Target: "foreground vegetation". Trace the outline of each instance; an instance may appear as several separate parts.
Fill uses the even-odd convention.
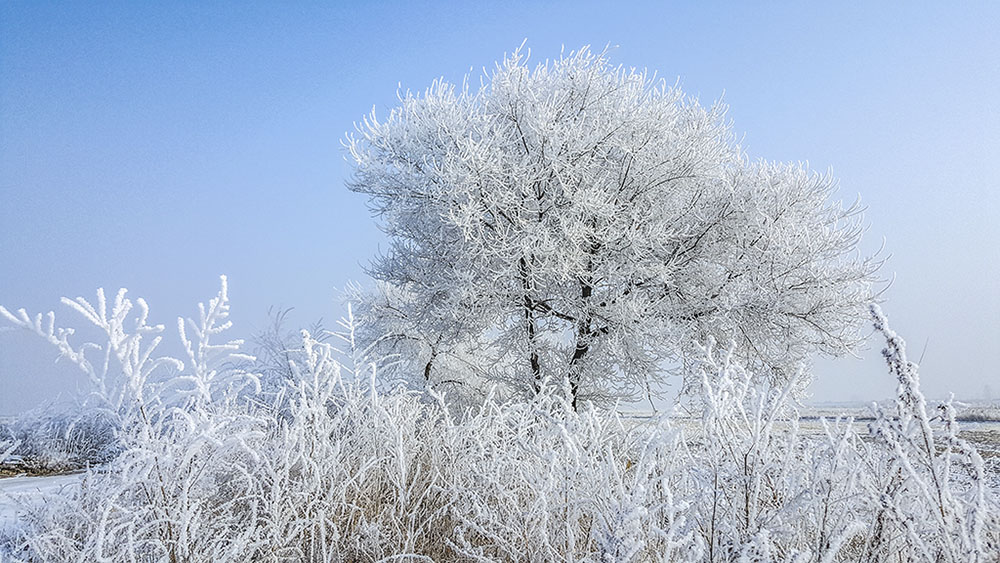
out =
[[[180,324],[180,336],[188,355],[186,363],[153,354],[163,327],[146,325],[147,306],[120,293],[110,308],[101,294],[95,307],[82,300],[69,302],[107,333],[108,362],[90,363],[87,345],[74,346],[54,322],[2,310],[9,319],[48,338],[90,376],[115,424],[120,452],[102,472],[88,472],[75,489],[26,504],[19,526],[6,530],[0,551],[23,561],[353,561],[408,560],[465,561],[529,560],[546,561],[995,561],[1000,550],[1000,506],[980,453],[960,437],[951,404],[928,408],[903,344],[875,308],[873,320],[886,339],[887,366],[899,385],[892,409],[878,409],[863,433],[849,420],[824,420],[821,436],[803,436],[790,392],[795,380],[778,389],[740,366],[731,348],[705,343],[691,375],[702,387],[691,399],[702,414],[699,429],[679,428],[667,416],[642,425],[590,406],[574,411],[566,384],[550,381],[532,401],[505,399],[498,392],[460,403],[433,391],[416,391],[380,380],[362,352],[347,346],[343,353],[305,331],[298,350],[288,350],[288,377],[261,388],[237,342],[213,343],[229,325],[225,283],[219,295],[200,311],[199,320]]]
[[[0,454],[4,454],[7,448],[12,448],[8,455],[0,455],[0,476],[19,475],[49,475],[83,470],[90,466],[97,466],[108,462],[118,454],[117,430],[113,422],[100,410],[79,406],[59,408],[47,405],[20,415],[8,421],[0,420]]]

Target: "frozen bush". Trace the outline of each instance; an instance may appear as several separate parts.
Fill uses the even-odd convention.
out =
[[[12,439],[0,439],[0,464],[2,464],[12,456],[20,444],[19,441]]]
[[[114,421],[110,420],[103,411],[78,405],[70,408],[41,407],[20,415],[7,424],[4,432],[10,436],[10,440],[19,443],[10,455],[17,455],[19,469],[34,473],[46,473],[72,470],[105,463],[118,454],[120,447],[117,438],[118,428]]]
[[[545,382],[531,401],[498,398],[487,390],[482,400],[453,403],[449,395],[381,382],[364,351],[352,347],[353,322],[345,321],[342,351],[305,330],[276,396],[259,393],[252,375],[234,365],[251,365],[234,340],[218,346],[212,342],[228,328],[225,284],[217,297],[200,309],[199,320],[179,325],[188,360],[152,359],[143,303],[137,333],[124,333],[125,323],[114,321],[104,353],[123,364],[120,371],[83,369],[100,379],[121,425],[121,452],[103,472],[88,472],[77,487],[25,506],[26,516],[5,549],[26,561],[513,561],[729,561],[820,562],[901,560],[994,562],[1000,552],[997,494],[986,482],[980,454],[961,438],[949,404],[928,413],[913,364],[906,362],[904,346],[875,309],[876,326],[887,337],[889,369],[900,383],[894,413],[882,412],[867,433],[856,431],[852,420],[825,421],[819,437],[800,432],[795,404],[788,397],[795,378],[779,389],[744,369],[730,347],[704,343],[688,378],[702,380],[697,424],[666,416],[640,423],[587,405],[575,410],[562,382]],[[25,314],[11,317],[69,351],[95,349],[70,346],[65,333],[35,323]],[[88,318],[104,321],[103,304]],[[129,309],[122,292],[114,310]]]

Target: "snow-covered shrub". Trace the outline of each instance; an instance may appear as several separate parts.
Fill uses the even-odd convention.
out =
[[[20,442],[11,438],[7,439],[0,438],[0,464],[2,464],[12,456],[20,444]]]
[[[702,391],[696,401],[702,413],[697,426],[686,436],[682,491],[686,491],[691,508],[688,515],[696,524],[696,529],[706,545],[705,561],[817,561],[852,560],[840,551],[856,527],[847,513],[854,503],[841,503],[838,499],[849,498],[858,474],[850,456],[859,439],[848,421],[823,422],[823,433],[818,436],[802,434],[795,405],[789,398],[791,389],[805,376],[801,373],[776,389],[765,379],[755,378],[735,360],[731,347],[719,349],[711,342],[701,347],[696,376],[702,380]]]
[[[959,438],[955,410],[950,400],[937,406],[933,417],[928,411],[927,402],[920,390],[917,365],[907,360],[904,341],[893,331],[879,308],[873,305],[871,310],[876,330],[884,336],[887,345],[883,352],[891,374],[897,381],[895,412],[891,413],[876,408],[876,419],[869,427],[880,456],[871,456],[873,478],[866,482],[870,497],[880,499],[874,524],[881,534],[906,538],[892,546],[892,550],[881,550],[877,554],[880,558],[904,553],[911,559],[955,562],[996,560],[1000,555],[996,526],[998,509],[987,481],[984,462],[978,451],[965,440]]]
[[[76,496],[51,498],[43,512],[29,515],[39,526],[31,538],[34,551],[45,555],[43,559],[66,559],[78,549],[80,540],[87,539],[92,559],[126,560],[123,548],[132,556],[169,556],[170,560],[186,559],[191,550],[202,550],[203,533],[216,525],[231,525],[209,500],[222,500],[220,471],[227,470],[227,480],[240,472],[241,463],[256,457],[248,442],[255,436],[252,423],[259,420],[241,415],[239,397],[248,384],[255,384],[254,376],[225,367],[248,358],[237,353],[241,341],[213,344],[212,337],[229,329],[227,285],[224,277],[220,293],[205,306],[199,303],[199,321],[178,319],[178,334],[189,361],[188,366],[176,358],[153,356],[165,327],[147,324],[149,308],[141,297],[133,303],[121,289],[109,310],[103,290],[98,290],[96,306],[82,298],[62,300],[105,333],[106,342],[73,344],[74,329],[56,327],[54,314],[30,316],[22,309],[15,315],[0,307],[0,314],[13,323],[38,333],[81,369],[93,383],[100,410],[113,421],[121,453],[104,473],[89,472]],[[125,549],[122,538],[130,538]]]
[[[144,303],[136,323],[122,323],[130,307],[122,292],[109,319],[103,304],[90,308],[77,301],[90,318],[110,328],[107,348],[72,347],[65,331],[47,329],[24,314],[7,316],[52,340],[101,382],[120,422],[122,451],[102,472],[89,471],[76,487],[25,505],[22,526],[3,542],[11,556],[27,561],[380,561],[391,560],[478,561],[751,561],[812,562],[904,560],[992,562],[1000,552],[997,492],[987,486],[978,452],[960,437],[948,405],[931,417],[919,391],[915,366],[906,362],[902,343],[876,311],[876,326],[887,335],[889,366],[900,382],[895,413],[884,413],[865,433],[849,420],[824,421],[820,436],[803,433],[787,386],[776,389],[741,366],[731,347],[701,346],[695,376],[701,379],[700,417],[692,421],[666,415],[644,423],[589,406],[574,409],[562,384],[546,382],[530,402],[486,394],[480,401],[453,404],[448,395],[380,382],[365,351],[352,348],[353,322],[344,323],[343,350],[304,330],[282,387],[274,396],[259,393],[239,351],[239,342],[212,343],[229,325],[225,283],[218,296],[201,309],[198,321],[179,325],[188,360],[153,359]],[[94,351],[121,364],[118,370],[85,363]]]
[[[800,435],[797,414],[788,399],[788,389],[770,389],[733,363],[731,353],[703,347],[701,373],[704,385],[702,430],[690,436],[687,448],[693,482],[682,489],[702,494],[693,502],[693,516],[708,544],[708,561],[752,560],[785,561],[880,561],[899,557],[907,561],[991,561],[1000,557],[997,491],[990,489],[980,454],[959,435],[951,402],[938,406],[936,416],[929,416],[918,382],[916,365],[906,361],[904,341],[891,331],[878,306],[871,306],[876,329],[887,338],[885,354],[891,373],[899,382],[893,415],[878,409],[867,433],[855,430],[852,420],[822,420],[823,432],[819,437]]]
[[[246,371],[257,373],[263,392],[268,395],[273,395],[281,392],[294,378],[294,374],[290,366],[293,361],[301,361],[302,347],[300,330],[288,329],[287,320],[292,308],[282,309],[269,308],[268,313],[269,323],[264,329],[254,334],[248,343],[252,348],[253,360],[242,366]],[[310,327],[310,333],[322,340],[326,340],[332,334],[324,329],[321,319]]]
[[[19,415],[3,428],[3,433],[19,445],[9,454],[18,456],[20,469],[39,473],[65,471],[106,463],[121,450],[117,440],[117,428],[115,421],[109,420],[104,411],[77,405],[69,408],[42,407]],[[0,455],[0,464],[4,463],[4,457]]]

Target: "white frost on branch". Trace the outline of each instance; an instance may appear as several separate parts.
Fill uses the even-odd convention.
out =
[[[382,119],[371,113],[345,141],[356,167],[351,189],[369,196],[371,210],[390,239],[390,248],[371,265],[371,272],[396,302],[371,312],[389,317],[411,345],[419,343],[423,357],[460,346],[477,352],[477,365],[500,365],[513,389],[537,394],[541,380],[569,380],[573,398],[611,399],[646,392],[650,381],[662,381],[664,365],[696,356],[689,343],[712,337],[721,342],[737,341],[742,360],[778,381],[787,381],[812,351],[841,354],[857,348],[879,261],[856,255],[862,227],[860,205],[831,202],[836,182],[801,165],[750,161],[735,139],[721,103],[707,107],[647,73],[613,66],[605,55],[586,49],[530,68],[520,49],[498,64],[478,88],[436,81],[422,94],[402,93],[399,106]]]

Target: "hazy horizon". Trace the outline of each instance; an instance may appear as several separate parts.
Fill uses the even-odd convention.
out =
[[[268,307],[294,307],[289,329],[341,315],[339,292],[350,281],[366,282],[362,266],[385,244],[361,197],[343,187],[350,173],[340,142],[355,122],[373,109],[381,116],[395,106],[397,88],[422,91],[438,76],[458,83],[467,72],[474,78],[525,40],[536,63],[584,45],[614,45],[610,58],[623,66],[648,68],[706,103],[722,97],[751,157],[782,161],[808,161],[816,171],[833,170],[845,201],[860,195],[867,208],[864,253],[885,245],[885,278],[895,277],[882,306],[920,364],[927,396],[975,399],[1000,392],[1000,227],[1000,6],[926,6],[904,10],[889,6],[666,6],[648,2],[614,12],[596,3],[453,5],[423,3],[344,6],[247,4],[233,10],[204,5],[40,5],[11,2],[0,5],[0,305],[33,313],[55,310],[62,324],[79,325],[58,299],[125,287],[150,302],[152,319],[172,330],[176,315],[189,316],[217,291],[219,274],[228,274],[236,333],[245,338],[266,326]],[[53,369],[54,350],[33,334],[0,330],[0,415],[16,413],[85,381],[65,362]],[[871,342],[862,359],[818,360],[814,401],[861,401],[889,397],[894,388],[880,357],[881,342]]]

